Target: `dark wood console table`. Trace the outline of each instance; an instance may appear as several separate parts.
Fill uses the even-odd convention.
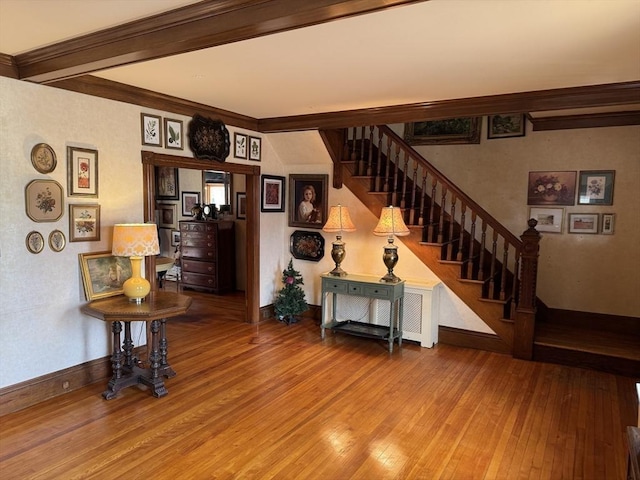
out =
[[[81,307],[81,312],[112,324],[113,340],[113,351],[111,359],[113,374],[106,391],[101,395],[108,400],[113,399],[121,389],[132,385],[143,384],[151,388],[154,396],[159,398],[168,394],[163,377],[169,378],[177,375],[167,361],[168,342],[166,336],[166,319],[186,313],[192,302],[191,297],[171,292],[153,292],[140,304],[132,303],[123,295],[94,301]],[[131,335],[131,325],[133,321],[151,322],[151,350],[149,356],[149,368],[138,367],[138,361],[133,355],[134,346]],[[122,322],[124,325],[124,340],[121,347]]]

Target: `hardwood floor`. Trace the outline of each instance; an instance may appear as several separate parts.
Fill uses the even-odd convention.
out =
[[[309,318],[290,326],[272,320],[256,326],[242,322],[244,297],[185,292],[195,299],[190,313],[169,321],[169,360],[178,375],[165,381],[170,394],[158,400],[137,386],[124,389],[115,400],[106,401],[100,396],[106,385],[99,383],[0,418],[0,478],[7,479],[271,479],[624,479],[626,471],[625,426],[637,424],[637,402],[632,378],[572,367],[516,360],[504,355],[443,345],[427,350],[409,342],[389,356],[385,343],[332,333],[322,343],[317,325]]]

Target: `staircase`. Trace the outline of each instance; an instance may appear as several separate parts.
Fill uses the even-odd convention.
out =
[[[385,125],[378,125],[339,130],[321,130],[320,134],[333,160],[334,165],[333,180],[335,189],[345,185],[378,217],[383,206],[393,205],[402,209],[405,221],[411,233],[401,241],[493,330],[497,337],[492,348],[521,358],[587,366],[627,375],[640,371],[640,353],[630,353],[631,360],[610,359],[612,348],[606,346],[601,353],[596,342],[585,342],[584,347],[575,344],[563,345],[564,340],[556,341],[558,337],[573,338],[566,330],[544,322],[536,324],[536,279],[539,235],[533,222],[520,238],[516,237]],[[626,356],[617,351],[618,358]],[[613,337],[613,345],[620,345]],[[575,331],[585,330],[578,326]]]

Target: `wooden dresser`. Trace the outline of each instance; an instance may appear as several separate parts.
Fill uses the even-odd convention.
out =
[[[235,290],[235,234],[233,221],[180,221],[181,264],[181,286],[210,290],[217,294]]]

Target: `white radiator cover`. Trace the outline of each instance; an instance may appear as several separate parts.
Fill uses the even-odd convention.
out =
[[[438,342],[439,306],[442,284],[438,281],[422,281],[406,280],[405,285],[403,312],[403,339],[419,342],[422,347],[430,348]],[[351,320],[389,326],[389,302],[385,300],[370,299],[365,297],[337,295],[336,320]]]

